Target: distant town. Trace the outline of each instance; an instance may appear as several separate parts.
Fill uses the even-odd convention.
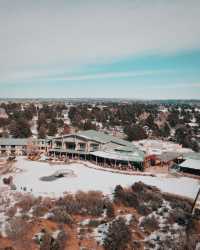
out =
[[[146,102],[138,101],[130,101],[110,99],[103,101],[99,99],[59,100],[50,100],[46,99],[42,100],[13,100],[0,100],[0,136],[3,138],[27,138],[31,137],[41,139],[69,134],[83,130],[89,130],[91,129],[115,136],[130,141],[136,141],[145,139],[149,139],[169,141],[181,144],[184,148],[189,148],[196,152],[200,151],[200,102],[194,100],[186,101],[150,101]]]

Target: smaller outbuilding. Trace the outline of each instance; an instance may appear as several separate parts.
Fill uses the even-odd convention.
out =
[[[180,171],[187,173],[193,174],[195,175],[199,175],[200,177],[200,154],[198,153],[193,153],[191,154],[187,154],[185,157],[185,161],[180,164],[179,163],[179,167]]]

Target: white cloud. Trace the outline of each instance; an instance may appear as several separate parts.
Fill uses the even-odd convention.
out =
[[[113,72],[94,74],[90,74],[75,76],[77,75],[64,77],[58,78],[52,78],[52,80],[57,81],[81,81],[90,80],[101,79],[118,78],[136,77],[141,76],[145,76],[150,75],[159,74],[163,72],[170,72],[168,71],[162,71],[156,70],[158,71],[140,71],[130,72],[132,71],[126,72]]]
[[[120,78],[124,78],[146,76],[150,76],[157,75],[165,73],[173,73],[173,70],[151,70],[129,71],[122,72],[122,71],[115,72],[111,72],[92,74],[78,74],[69,72],[67,75],[65,71],[65,76],[58,76],[59,74],[63,75],[63,70],[50,70],[46,69],[48,70],[39,70],[33,71],[29,70],[25,71],[19,71],[13,72],[12,76],[7,73],[7,74],[0,76],[2,77],[2,81],[3,83],[3,79],[8,81],[12,83],[16,81],[28,81],[36,79],[42,79],[46,81],[77,81],[94,80],[103,79]]]
[[[200,88],[200,83],[192,82],[187,82],[183,83],[179,82],[174,83],[172,82],[168,84],[164,84],[160,83],[160,85],[152,85],[148,87],[147,85],[147,88],[152,89],[164,90],[165,89],[171,90],[176,89],[185,89]]]

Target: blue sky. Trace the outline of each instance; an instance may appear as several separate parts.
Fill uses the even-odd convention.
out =
[[[36,1],[11,1],[0,1],[0,55],[0,97],[56,97],[113,97],[150,99],[179,98],[193,98],[200,99],[200,19],[199,14],[200,2],[195,0],[189,1],[184,0],[166,1],[162,0],[158,1],[128,1],[83,1],[44,1],[40,3]]]

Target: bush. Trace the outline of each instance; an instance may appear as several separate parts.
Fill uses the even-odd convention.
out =
[[[159,189],[156,187],[147,185],[140,181],[140,182],[133,183],[135,184],[131,186],[133,187],[131,187],[133,192],[138,193],[149,191],[151,191],[155,193],[155,192],[159,192]]]
[[[14,217],[14,215],[15,215],[17,211],[17,207],[16,206],[12,206],[14,207],[9,208],[6,214],[8,217]]]
[[[25,236],[29,227],[27,222],[21,218],[19,217],[13,217],[10,221],[6,226],[6,234],[7,234],[9,238],[16,240],[17,240],[24,237],[24,234]]]
[[[192,201],[191,201],[188,199],[175,196],[176,195],[168,194],[164,193],[163,196],[163,198],[169,202],[170,202],[170,205],[172,208],[173,209],[179,208],[185,211],[186,212],[191,213],[192,209]]]
[[[128,192],[125,192],[123,203],[123,204],[127,206],[136,208],[137,209],[139,205],[139,201],[138,200],[137,195],[136,195],[132,192],[130,191],[126,191]]]
[[[141,182],[139,182],[134,184],[131,188],[132,189],[124,189],[120,186],[116,186],[114,194],[115,202],[120,202],[124,205],[130,207],[132,207],[141,211],[141,214],[148,214],[150,210],[156,210],[162,206],[163,198],[162,200],[162,195],[158,189],[154,187],[148,186]],[[149,209],[145,209],[145,207],[142,203],[149,203]]]
[[[104,208],[104,201],[103,196],[101,192],[91,191],[87,192],[89,193],[79,192],[75,195],[75,197],[76,201],[79,205],[81,213],[84,214],[88,214],[94,216],[101,216],[103,212]]]
[[[120,218],[112,222],[109,227],[108,232],[104,241],[104,246],[105,250],[122,250],[126,249],[127,245],[130,243],[131,239],[131,232],[129,228],[126,224],[126,221],[122,218],[120,216]]]
[[[156,206],[158,206],[158,208],[162,206],[163,200],[162,195],[159,193],[149,190],[143,193],[141,199],[142,197],[143,202],[149,202],[151,206],[151,203],[155,205],[155,203],[157,203]]]
[[[58,235],[57,237],[57,241],[61,250],[64,249],[66,241],[67,241],[68,237],[64,230],[61,230]]]
[[[178,208],[179,209],[175,209],[170,212],[170,215],[168,219],[171,224],[177,223],[178,225],[182,226],[186,226],[188,224],[191,217],[191,215],[183,211],[182,209]]]
[[[50,234],[46,232],[43,232],[45,233],[41,236],[40,245],[40,250],[49,250],[51,246],[51,244],[52,238]]]
[[[65,208],[66,211],[70,214],[77,214],[86,215],[99,216],[103,213],[104,207],[104,198],[101,192],[91,191],[90,191],[86,193],[84,192],[79,192],[74,196],[69,194],[64,197],[64,198],[59,199],[56,203],[57,206],[61,206]]]
[[[155,216],[150,216],[152,217],[148,217],[144,218],[140,225],[142,227],[143,227],[146,232],[151,233],[159,229],[159,225],[157,220],[156,220]]]
[[[37,205],[33,207],[33,212],[32,212],[34,216],[39,217],[45,216],[43,215],[48,212],[48,208],[43,205]]]
[[[101,221],[97,220],[90,220],[89,224],[87,225],[90,227],[94,227],[94,228],[98,227],[101,223]]]
[[[53,239],[49,233],[45,232],[42,236],[41,241],[40,250],[62,250],[62,247],[61,249],[57,240]]]
[[[64,207],[66,211],[70,214],[77,214],[79,213],[81,208],[80,207],[74,196],[70,194],[68,194],[63,197],[65,198],[61,198],[57,200],[55,205],[59,207],[59,206]]]
[[[22,210],[22,212],[28,212],[32,207],[41,203],[41,198],[35,198],[34,196],[30,195],[26,195],[22,197],[21,201],[17,204]]]
[[[149,215],[152,211],[149,207],[143,204],[139,205],[139,207],[137,209],[138,213],[144,216],[145,216]]]
[[[140,193],[144,191],[145,189],[146,191],[146,185],[142,182],[137,182],[133,184],[131,188],[132,188],[132,191],[136,193]]]
[[[50,233],[49,233],[45,230],[43,230],[39,243],[40,245],[40,250],[63,250],[65,248],[65,244],[67,239],[67,236],[64,230],[61,230],[58,235],[56,239],[52,237]]]
[[[162,207],[162,202],[163,204],[162,200],[158,199],[157,200],[155,199],[156,200],[151,200],[148,205],[151,209],[152,211],[156,211],[160,208]]]
[[[122,186],[121,185],[117,185],[115,188],[114,193],[114,198],[115,202],[121,201],[124,196],[124,190]]]
[[[106,216],[111,219],[115,217],[115,212],[113,204],[111,201],[106,201],[105,208],[106,206]]]
[[[71,216],[66,212],[64,208],[60,207],[58,207],[56,208],[51,211],[52,215],[50,218],[51,220],[59,223],[63,223],[66,224],[71,225],[73,224],[73,220]]]
[[[130,207],[138,208],[139,204],[138,198],[136,194],[131,191],[133,190],[125,190],[119,185],[120,186],[116,186],[114,193],[114,196],[115,202],[120,202],[124,205]]]

